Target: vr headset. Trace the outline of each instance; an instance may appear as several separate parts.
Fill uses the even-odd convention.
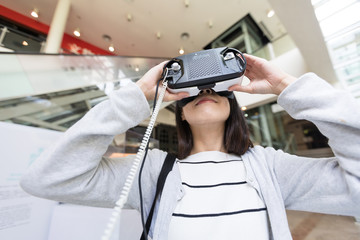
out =
[[[166,80],[168,80],[168,90],[173,93],[184,92],[188,92],[190,96],[177,102],[182,107],[197,97],[200,91],[206,89],[211,89],[220,95],[230,98],[234,97],[233,93],[228,91],[229,87],[236,84],[241,84],[246,68],[246,60],[241,52],[233,48],[221,47],[222,48],[209,49],[180,56],[172,59],[164,66],[163,79],[166,73]]]

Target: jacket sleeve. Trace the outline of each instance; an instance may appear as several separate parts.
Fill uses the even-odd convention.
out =
[[[331,158],[324,158],[316,159],[296,156],[277,151],[274,156],[274,170],[279,183],[285,204],[287,209],[322,212],[322,213],[360,216],[360,210],[360,108],[359,104],[349,93],[335,89],[329,84],[312,73],[308,73],[286,88],[278,98],[278,102],[294,119],[305,119],[314,123],[323,135],[329,139],[329,144],[335,156]]]
[[[150,115],[149,105],[141,90],[135,84],[131,83],[109,94],[109,99],[97,105],[72,127],[65,132],[61,139],[43,153],[31,166],[20,182],[21,187],[27,192],[36,196],[62,202],[102,207],[113,207],[119,196],[124,183],[132,164],[133,156],[119,159],[110,159],[102,157],[116,134],[124,133],[128,129],[137,125]],[[144,194],[152,196],[152,187],[157,178],[152,175],[153,169],[158,169],[161,164],[158,160],[163,158],[164,153],[158,150],[149,151],[143,174]],[[138,208],[138,185],[136,176],[128,201],[128,207]]]

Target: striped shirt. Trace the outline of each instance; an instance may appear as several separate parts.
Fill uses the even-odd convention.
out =
[[[185,190],[185,195],[178,203],[172,216],[169,231],[169,240],[199,240],[203,239],[210,240],[215,240],[223,239],[230,240],[235,239],[240,240],[244,239],[259,240],[264,240],[269,239],[269,228],[266,208],[264,204],[256,190],[246,182],[246,174],[244,165],[240,157],[233,155],[215,151],[194,154],[183,160],[177,161],[180,171],[183,186]]]

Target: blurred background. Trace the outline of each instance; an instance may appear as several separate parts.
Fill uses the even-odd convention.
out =
[[[130,81],[137,81],[149,68],[163,61],[180,55],[211,48],[226,46],[267,59],[297,77],[309,71],[316,73],[335,87],[348,91],[356,98],[360,100],[360,1],[356,0],[252,0],[175,0],[171,1],[159,0],[147,1],[141,0],[97,1],[75,0],[0,0],[0,120],[8,130],[10,126],[30,127],[34,132],[39,129],[57,134],[65,131],[80,119],[89,109],[107,98],[108,93],[125,85]],[[326,157],[334,156],[327,143],[328,139],[312,123],[305,120],[293,120],[276,102],[276,95],[251,95],[244,93],[236,93],[236,97],[250,127],[252,141],[258,145],[273,147],[294,154],[312,157]],[[174,103],[163,103],[149,146],[171,152],[177,152],[177,136],[175,126]],[[148,120],[125,133],[117,136],[105,154],[110,157],[117,157],[135,153],[145,131]],[[21,127],[18,139],[14,139],[14,147],[28,145],[34,133],[26,135]],[[346,226],[351,226],[346,239],[360,239],[354,219],[345,218]],[[46,142],[29,150],[26,166],[46,147]],[[3,134],[3,142],[8,144],[9,131],[7,136]],[[2,155],[2,165],[9,164]],[[14,182],[19,178],[13,175]],[[13,149],[10,156],[15,154]]]

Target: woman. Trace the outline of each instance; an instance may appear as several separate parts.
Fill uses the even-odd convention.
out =
[[[329,140],[329,144],[335,154],[334,158],[314,159],[294,156],[272,148],[252,147],[246,132],[246,128],[240,126],[241,131],[226,133],[230,126],[228,119],[233,117],[231,106],[232,100],[207,90],[194,99],[178,109],[178,123],[183,123],[182,130],[187,124],[191,136],[187,138],[178,133],[182,139],[188,141],[180,145],[179,159],[168,176],[161,197],[154,214],[156,221],[152,224],[149,234],[154,240],[175,239],[291,239],[285,209],[289,209],[348,215],[360,216],[360,154],[358,150],[360,141],[360,122],[359,105],[349,94],[336,90],[314,74],[308,73],[297,79],[278,69],[265,60],[245,54],[248,63],[246,75],[251,81],[248,86],[233,86],[228,90],[252,93],[273,93],[279,95],[278,103],[285,108],[292,117],[312,121]],[[107,159],[102,156],[115,135],[126,131],[148,117],[150,113],[147,100],[154,97],[156,81],[161,77],[163,63],[149,70],[136,84],[131,84],[114,92],[109,96],[109,100],[97,105],[64,134],[63,138],[36,161],[21,182],[22,187],[28,192],[37,196],[64,202],[104,207],[113,207],[118,197],[130,167],[132,159],[128,157],[124,159]],[[142,175],[142,184],[145,214],[147,215],[154,197],[156,183],[166,152],[155,149],[148,152]],[[138,184],[134,183],[129,196],[127,204],[130,208],[140,209]],[[165,101],[175,100],[179,101],[187,97],[186,93],[173,94],[167,91]],[[235,136],[240,135],[237,140],[227,141],[224,136]],[[238,123],[245,120],[240,115],[240,120],[232,121]]]

